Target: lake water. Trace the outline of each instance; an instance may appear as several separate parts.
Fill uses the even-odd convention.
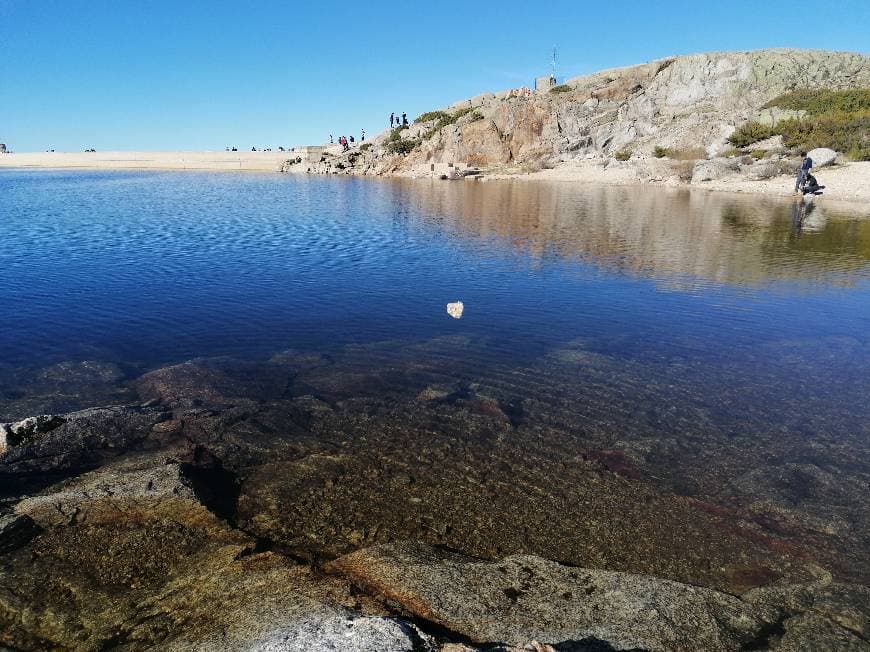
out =
[[[326,354],[359,374],[387,368],[420,371],[391,387],[387,373],[364,389],[390,396],[447,386],[493,398],[525,437],[562,433],[621,476],[741,512],[762,535],[810,542],[814,557],[855,579],[869,577],[870,522],[866,500],[870,477],[870,219],[825,205],[824,197],[810,208],[792,200],[650,188],[611,188],[524,182],[443,182],[238,174],[41,171],[1,171],[0,176],[0,420],[21,418],[40,411],[69,410],[129,398],[129,381],[154,368],[212,355],[262,360],[288,349]],[[466,306],[461,320],[448,317],[444,305],[460,299]]]

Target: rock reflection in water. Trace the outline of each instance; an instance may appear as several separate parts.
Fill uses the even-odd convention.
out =
[[[558,259],[581,259],[611,270],[619,270],[673,281],[676,276],[689,285],[704,280],[722,284],[759,285],[782,280],[847,283],[870,279],[870,219],[847,209],[828,209],[796,200],[673,189],[625,187],[574,187],[564,184],[514,182],[510,184],[475,184],[471,191],[454,192],[443,183],[402,188],[401,195],[429,217],[435,228],[445,224],[462,235],[503,240],[544,266]],[[789,237],[798,210],[803,231],[814,236],[797,243]]]

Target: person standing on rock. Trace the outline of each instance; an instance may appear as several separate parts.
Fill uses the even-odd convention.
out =
[[[800,169],[799,169],[795,185],[795,193],[800,192],[807,180],[808,175],[813,166],[813,160],[806,154],[808,153],[802,151],[800,154],[802,158]]]
[[[393,128],[395,120],[395,115],[396,114],[392,113],[390,115],[390,128]]]
[[[329,143],[332,144],[333,144],[333,134],[330,134],[329,137]]]
[[[360,142],[364,142],[365,140],[365,129],[361,129],[361,137]]]
[[[403,126],[407,126],[408,124],[407,115],[403,111],[402,116],[402,124]]]

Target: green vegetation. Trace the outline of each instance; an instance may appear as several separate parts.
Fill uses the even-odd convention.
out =
[[[630,159],[632,154],[631,150],[622,150],[615,153],[614,158],[619,161],[626,161]]]
[[[549,92],[556,94],[569,92],[573,89],[569,85],[565,84],[563,84],[552,87]]]
[[[739,156],[742,154],[741,150],[736,147],[732,146],[723,151],[720,156],[727,157],[732,157]]]
[[[469,121],[472,122],[484,119],[484,116],[480,112],[475,110],[471,113],[469,117]]]
[[[367,151],[372,148],[372,143],[365,143],[361,145],[359,149],[363,152]]]
[[[855,89],[842,91],[822,90],[798,90],[780,96],[769,102],[764,108],[777,108],[806,111],[810,116],[818,116],[833,113],[845,113],[850,114],[866,112],[870,112],[870,89]]]
[[[664,158],[668,156],[668,148],[660,146],[655,146],[653,153],[654,157],[659,158]]]
[[[419,123],[431,121],[440,119],[449,115],[443,111],[438,111],[432,111],[424,113],[414,120],[415,123]]]
[[[728,139],[735,147],[744,147],[775,135],[782,135],[784,144],[789,148],[808,150],[818,147],[827,147],[843,153],[852,160],[870,160],[870,89],[856,89],[843,91],[821,90],[798,90],[778,97],[767,104],[765,108],[779,108],[807,112],[806,118],[784,120],[772,126],[751,122],[744,124]]]
[[[778,126],[769,125],[765,125],[755,121],[750,121],[741,126],[729,137],[728,142],[737,148],[741,148],[771,137],[772,136],[778,134],[777,127],[783,124],[781,121]]]
[[[412,139],[400,139],[396,141],[388,142],[386,146],[387,151],[392,154],[398,154],[405,155],[412,151],[421,144],[421,139],[417,138]]]
[[[403,139],[401,133],[405,127],[398,127],[392,129],[386,141],[385,148],[388,153],[405,155],[420,145],[422,139],[416,138]]]
[[[756,149],[751,151],[750,154],[756,160],[764,158],[768,154],[767,150]]]
[[[431,120],[434,119],[435,123],[427,132],[423,134],[423,140],[427,140],[434,136],[439,131],[445,127],[455,123],[461,118],[471,113],[471,121],[475,121],[483,118],[482,114],[467,106],[452,113],[448,113],[437,111],[423,114],[418,120],[419,122],[425,116],[438,116],[437,118],[433,117],[428,118]]]

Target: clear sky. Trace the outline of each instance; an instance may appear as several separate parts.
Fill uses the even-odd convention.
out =
[[[372,134],[385,129],[390,111],[407,112],[410,120],[425,111],[483,92],[532,84],[533,76],[548,74],[550,50],[557,46],[560,78],[677,54],[772,47],[822,48],[870,53],[870,0],[836,0],[825,3],[767,0],[708,2],[702,0],[644,1],[611,0],[607,2],[503,0],[401,2],[165,0],[0,0],[0,141],[19,151],[109,149],[210,149],[291,146],[325,141],[328,135]]]

